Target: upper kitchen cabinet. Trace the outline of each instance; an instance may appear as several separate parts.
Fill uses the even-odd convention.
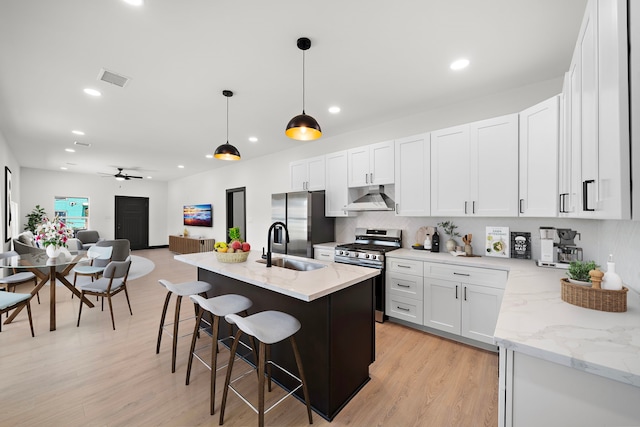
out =
[[[373,185],[394,184],[394,141],[388,141],[379,143],[355,148],[348,150],[348,187],[359,187]]]
[[[395,179],[396,215],[403,216],[430,216],[430,137],[429,132],[411,137],[395,140]]]
[[[347,173],[348,169],[347,150],[328,154],[325,156],[326,178],[325,205],[325,215],[329,217],[341,217],[354,216],[357,214],[345,210],[345,206],[348,204],[349,192],[347,184]]]
[[[519,114],[519,192],[520,196],[518,209],[520,217],[557,217],[558,170],[557,166],[559,134],[559,95],[554,97],[525,110]]]
[[[567,100],[564,107],[570,109],[567,115],[570,119],[567,130],[572,152],[571,174],[578,185],[575,213],[567,212],[565,216],[605,219],[629,219],[631,212],[629,121],[627,11],[627,2],[623,0],[589,0],[570,67],[568,81],[565,85]],[[563,208],[561,200],[560,211],[570,211]]]
[[[513,114],[437,131],[431,133],[431,216],[491,216],[496,217],[517,216],[518,186],[518,114]]]
[[[320,156],[290,163],[290,187],[291,191],[308,191],[325,190],[325,156]]]

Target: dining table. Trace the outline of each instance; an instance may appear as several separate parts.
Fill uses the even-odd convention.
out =
[[[33,298],[43,287],[49,281],[50,293],[50,331],[56,330],[56,281],[59,281],[85,304],[90,307],[94,307],[94,304],[81,294],[66,278],[66,277],[77,264],[82,261],[88,260],[86,251],[70,252],[66,249],[56,257],[49,257],[46,252],[22,254],[17,255],[3,259],[0,263],[0,267],[6,269],[30,271],[34,273],[38,279],[37,285],[32,289],[31,294]],[[5,320],[5,324],[10,324],[22,309],[23,305],[14,310],[12,314]]]

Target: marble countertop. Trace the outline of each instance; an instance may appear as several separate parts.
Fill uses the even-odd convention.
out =
[[[565,270],[536,267],[534,260],[522,260],[488,257],[455,257],[446,253],[433,254],[429,252],[409,249],[402,249],[388,253],[387,258],[412,259],[508,270],[508,279],[494,336],[496,344],[504,348],[632,385],[640,387],[640,296],[630,289],[627,295],[627,311],[622,313],[603,312],[575,306],[562,301],[560,279],[567,276]]]
[[[326,266],[312,271],[298,271],[277,267],[268,268],[263,264],[256,261],[261,259],[261,253],[257,251],[251,251],[247,262],[237,263],[222,263],[218,261],[214,252],[208,252],[178,255],[174,256],[176,260],[190,264],[200,268],[248,283],[307,302],[320,298],[380,274],[381,270],[377,269],[330,262],[286,255],[274,254],[273,259],[281,257],[318,264],[322,264]]]
[[[317,249],[336,249],[334,248],[338,245],[344,244],[340,242],[326,242],[324,243],[318,243],[313,245],[314,248]]]

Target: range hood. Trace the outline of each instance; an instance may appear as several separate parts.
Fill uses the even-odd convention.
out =
[[[370,188],[368,193],[352,202],[343,208],[347,211],[393,211],[395,208],[395,202],[388,196],[384,192],[384,186]]]

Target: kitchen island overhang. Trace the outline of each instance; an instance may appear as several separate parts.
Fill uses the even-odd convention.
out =
[[[261,254],[252,252],[245,263],[219,263],[214,252],[174,256],[176,260],[191,264],[198,268],[198,279],[212,284],[213,288],[208,297],[233,293],[246,296],[254,302],[248,314],[269,310],[283,311],[297,318],[302,324],[301,330],[296,334],[308,384],[312,409],[325,419],[331,420],[369,380],[369,365],[375,360],[374,277],[380,274],[380,270],[344,264],[338,264],[289,256],[284,257],[324,265],[324,267],[310,271],[296,271],[274,266],[269,268],[259,262]],[[298,372],[290,345],[285,341],[272,346],[271,355],[274,361],[292,372]],[[288,390],[296,386],[285,376],[277,376],[273,378]],[[226,331],[227,323],[221,321],[221,331]],[[294,395],[299,399],[304,399],[300,390]]]

